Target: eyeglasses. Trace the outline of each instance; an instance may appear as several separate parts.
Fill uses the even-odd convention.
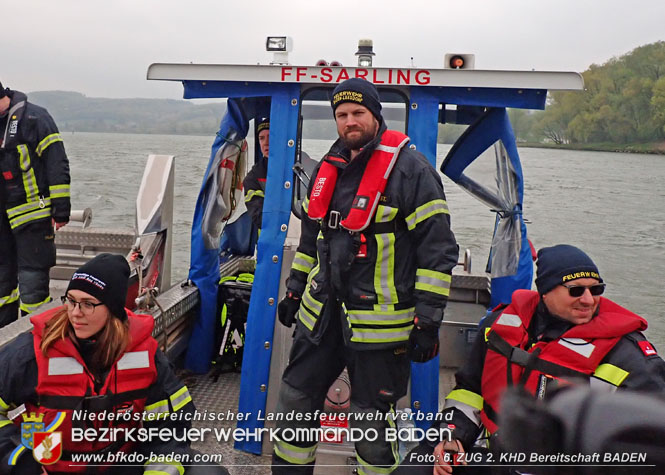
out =
[[[576,285],[572,285],[560,284],[567,289],[570,297],[577,298],[581,297],[585,292],[588,288],[592,296],[598,296],[604,293],[605,287],[605,283],[601,283],[592,285],[588,286]]]
[[[61,299],[62,303],[66,306],[69,311],[73,311],[78,304],[80,310],[83,315],[91,315],[95,310],[97,306],[103,305],[103,303],[95,303],[85,300],[81,301],[77,301],[68,296],[62,296]]]

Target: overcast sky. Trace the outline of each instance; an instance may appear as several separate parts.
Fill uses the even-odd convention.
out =
[[[240,0],[3,0],[0,15],[5,20],[0,31],[0,80],[7,86],[24,91],[51,90],[79,91],[91,97],[143,97],[182,98],[181,84],[145,80],[147,68],[152,62],[267,64],[272,57],[265,51],[265,36],[270,35],[290,35],[295,45],[289,61],[296,65],[312,65],[319,59],[336,60],[353,67],[358,38],[374,39],[375,66],[409,67],[412,56],[415,67],[442,68],[444,54],[448,52],[476,54],[476,69],[552,70],[583,71],[592,63],[600,64],[644,44],[665,40],[665,2],[661,0],[403,0],[336,0]]]

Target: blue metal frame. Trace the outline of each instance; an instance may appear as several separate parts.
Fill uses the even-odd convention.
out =
[[[300,93],[299,85],[285,85],[273,89],[270,122],[270,148],[268,162],[268,171],[265,194],[271,198],[264,201],[262,230],[258,241],[256,277],[251,295],[242,368],[238,412],[250,414],[250,419],[238,421],[238,428],[254,429],[263,427],[264,421],[258,419],[259,414],[265,413],[276,311],[278,296],[284,243],[291,210],[293,179],[292,167],[295,159]],[[261,440],[256,440],[235,442],[235,448],[257,454],[261,454]]]

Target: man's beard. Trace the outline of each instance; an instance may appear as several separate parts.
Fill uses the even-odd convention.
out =
[[[375,138],[377,132],[373,131],[367,131],[358,136],[350,139],[345,136],[341,137],[340,138],[345,147],[350,150],[359,150],[362,148]]]

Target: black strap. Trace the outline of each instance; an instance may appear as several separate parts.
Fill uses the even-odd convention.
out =
[[[514,363],[528,369],[529,374],[534,369],[538,371],[555,377],[572,378],[588,378],[587,374],[543,359],[518,347],[512,346],[494,331],[490,331],[488,335],[488,340],[489,348],[502,355],[508,359],[509,374],[511,375],[510,370],[510,363]],[[512,384],[512,380],[509,380],[509,384]]]
[[[147,397],[148,392],[148,388],[143,388],[116,394],[109,394],[98,396],[84,396],[86,397],[70,396],[40,395],[38,405],[50,408],[50,409],[71,410],[78,409],[87,410],[91,412],[100,412],[110,410],[114,407],[126,402]]]

